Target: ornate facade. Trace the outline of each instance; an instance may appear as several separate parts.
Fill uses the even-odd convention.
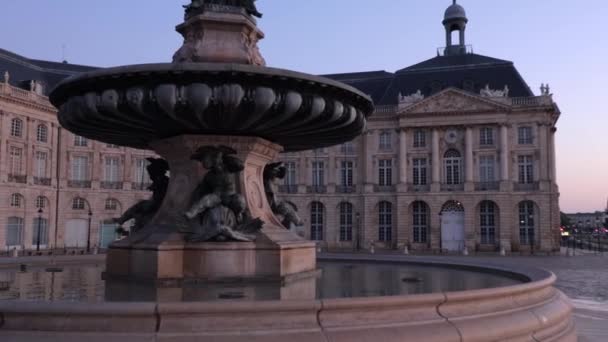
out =
[[[58,81],[70,75],[90,68],[67,64],[31,60],[0,49],[0,71],[5,75],[0,87],[0,249],[4,252],[15,249],[33,250],[37,248],[40,240],[40,248],[81,248],[98,246],[104,247],[115,238],[115,225],[105,223],[139,200],[148,197],[146,189],[149,182],[145,171],[146,157],[153,156],[151,152],[124,148],[87,140],[62,129],[57,122],[56,111],[46,96],[48,90]]]
[[[543,85],[540,96],[535,96],[511,62],[471,53],[464,41],[467,19],[463,8],[455,3],[446,12],[444,23],[448,44],[437,57],[393,73],[383,71],[333,75],[327,76],[354,86],[371,95],[377,106],[365,135],[348,144],[332,148],[282,155],[289,171],[281,195],[298,208],[305,224],[298,228],[302,234],[329,248],[395,248],[422,251],[460,251],[551,252],[559,248],[559,198],[555,166],[555,126],[560,114],[548,87]],[[452,42],[452,31],[458,31],[459,43]]]

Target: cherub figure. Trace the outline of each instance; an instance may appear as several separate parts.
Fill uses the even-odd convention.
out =
[[[141,201],[137,203],[124,212],[122,216],[113,220],[117,224],[121,225],[134,218],[135,222],[131,228],[131,232],[135,232],[142,229],[153,217],[160,207],[166,194],[169,182],[169,178],[167,174],[169,170],[169,165],[164,159],[156,158],[148,158],[149,164],[146,169],[152,182],[148,190],[152,191],[152,196],[150,199]]]
[[[277,181],[285,178],[286,174],[286,168],[283,162],[276,163],[272,163],[267,165],[264,170],[264,182],[265,192],[272,211],[277,215],[281,217],[283,226],[288,229],[293,225],[299,226],[303,224],[301,219],[297,213],[297,208],[295,208],[290,204],[280,200],[277,196]]]
[[[235,175],[245,169],[243,162],[233,155],[237,152],[228,147],[223,146],[215,147],[207,146],[199,149],[190,159],[199,160],[208,171],[199,185],[194,191],[192,205],[185,215],[189,220],[200,219],[200,229],[190,237],[189,241],[197,242],[208,241],[214,239],[222,241],[230,239],[240,241],[252,241],[256,238],[249,234],[261,229],[263,223],[260,219],[253,220],[247,210],[244,197],[236,192]]]

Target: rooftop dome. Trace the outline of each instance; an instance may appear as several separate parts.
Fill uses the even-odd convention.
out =
[[[466,13],[465,9],[454,1],[453,5],[447,8],[445,12],[444,21],[452,20],[457,19],[462,19],[467,20]]]

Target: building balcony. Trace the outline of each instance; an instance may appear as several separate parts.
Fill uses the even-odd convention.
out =
[[[279,192],[281,193],[285,193],[294,194],[298,192],[298,186],[294,184],[290,184],[286,185],[280,185],[279,188]]]
[[[530,183],[515,183],[514,186],[514,191],[538,191],[540,190],[540,186],[539,182],[534,182]]]
[[[26,184],[27,182],[27,176],[25,175],[19,175],[9,174],[8,177],[8,181],[11,182],[23,184]]]
[[[327,193],[327,188],[326,186],[316,185],[314,186],[308,186],[307,189],[307,193],[312,194],[319,193],[317,194],[323,193]]]
[[[103,181],[102,181],[100,185],[100,186],[102,189],[121,190],[123,189],[123,182],[122,182]]]
[[[357,190],[355,185],[348,186],[340,185],[338,186],[336,186],[336,193],[348,194],[352,193],[356,193]]]
[[[407,186],[408,192],[429,192],[430,190],[430,185],[426,184],[422,185],[408,184],[408,188]]]
[[[498,191],[500,188],[500,183],[498,182],[477,182],[479,183],[475,183],[475,191]]]
[[[464,191],[464,184],[441,184],[440,189],[440,191],[445,192],[449,192]]]
[[[51,186],[51,178],[34,177],[34,184],[36,185],[47,186]]]
[[[73,188],[91,188],[92,186],[92,182],[89,180],[68,180],[68,187]]]
[[[374,192],[395,192],[396,190],[396,189],[395,185],[374,185]]]
[[[152,185],[151,183],[139,182],[133,182],[131,185],[131,189],[133,190],[144,191],[148,191],[148,188]]]

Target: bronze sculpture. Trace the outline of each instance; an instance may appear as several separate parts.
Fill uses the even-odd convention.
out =
[[[159,158],[147,158],[149,164],[146,168],[152,183],[147,189],[153,192],[150,199],[141,201],[132,206],[119,217],[112,220],[116,223],[121,226],[128,221],[133,219],[135,221],[130,230],[131,233],[141,230],[154,216],[160,207],[166,194],[169,182],[169,178],[167,174],[169,170],[169,166],[166,160]]]
[[[264,186],[267,199],[273,212],[274,213],[282,218],[282,223],[285,228],[289,229],[293,225],[299,226],[303,224],[303,222],[297,213],[297,207],[294,205],[279,199],[276,194],[277,192],[277,187],[276,182],[285,178],[286,174],[286,168],[283,162],[276,163],[272,163],[265,166],[264,173]]]
[[[248,15],[254,16],[260,18],[262,17],[262,13],[259,12],[255,4],[255,0],[192,0],[191,4],[182,6],[186,9],[186,17],[202,13],[204,10],[205,5],[214,5],[225,6],[238,7],[243,8]]]
[[[212,240],[221,241],[231,240],[242,241],[254,241],[256,236],[250,235],[262,229],[263,222],[259,219],[252,219],[247,207],[243,196],[236,191],[235,175],[244,170],[244,163],[234,155],[237,151],[225,146],[214,147],[210,145],[198,149],[191,159],[200,161],[208,171],[201,182],[192,195],[192,204],[190,208],[184,215],[193,222],[194,229],[189,232],[188,242],[203,242]]]

